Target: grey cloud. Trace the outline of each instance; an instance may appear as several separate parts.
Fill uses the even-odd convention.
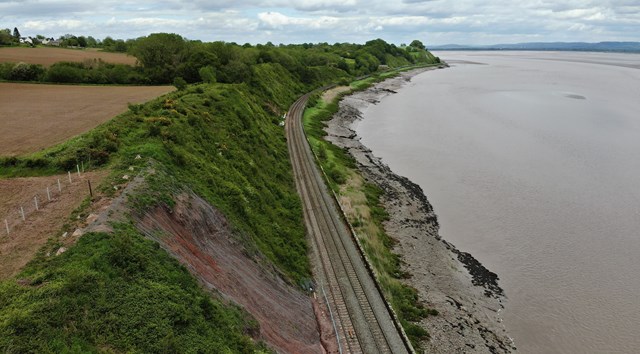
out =
[[[130,38],[158,31],[169,31],[179,33],[193,39],[214,40],[292,42],[329,41],[363,41],[378,37],[398,43],[410,41],[412,37],[422,37],[444,42],[470,43],[480,41],[522,42],[532,38],[553,41],[573,38],[592,41],[624,39],[629,40],[640,40],[640,3],[636,0],[568,0],[564,1],[538,0],[421,0],[219,0],[212,1],[202,0],[104,0],[99,2],[42,0],[6,1],[0,0],[0,17],[5,27],[19,26],[28,22],[48,31],[66,31],[63,27],[81,22],[91,24],[81,28],[87,32],[83,34],[102,38],[107,35]],[[284,17],[259,18],[259,13],[279,13]]]

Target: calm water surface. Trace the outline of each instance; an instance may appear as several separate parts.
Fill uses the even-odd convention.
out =
[[[452,63],[452,68],[419,75],[397,94],[368,109],[356,129],[363,141],[395,171],[421,185],[439,217],[442,236],[472,254],[498,275],[509,299],[504,314],[505,323],[522,353],[639,353],[640,346],[640,55],[627,54],[528,52],[440,52],[440,57]]]

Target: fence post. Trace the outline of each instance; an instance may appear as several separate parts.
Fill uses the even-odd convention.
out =
[[[20,208],[22,219],[24,221],[26,220],[25,216],[24,209],[21,205]]]
[[[48,186],[47,187],[47,193],[48,201],[51,201],[50,190]]]
[[[8,237],[10,234],[10,230],[9,225],[7,219],[5,219],[5,224]]]
[[[37,196],[34,196],[34,199],[36,211],[39,210],[38,203],[38,201]]]
[[[60,180],[58,177],[57,182],[59,192],[61,192],[61,187]]]
[[[70,171],[68,171],[68,175],[69,183],[72,183],[71,175]]]
[[[80,168],[78,164],[77,165],[77,172],[79,178],[80,176]]]

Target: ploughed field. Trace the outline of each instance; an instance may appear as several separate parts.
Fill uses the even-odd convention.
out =
[[[55,232],[59,231],[68,220],[69,215],[89,194],[87,180],[96,186],[107,176],[108,171],[103,170],[84,173],[80,177],[75,173],[71,175],[71,183],[67,174],[53,176],[0,179],[0,222],[2,226],[0,233],[0,280],[10,277],[18,273]],[[34,198],[38,199],[38,209],[36,209]],[[69,234],[70,241],[73,230],[66,230]],[[5,227],[9,226],[10,232],[8,235]],[[24,214],[24,221],[22,218],[21,207]]]
[[[35,48],[21,47],[8,47],[6,48],[0,48],[0,63],[7,62],[12,62],[14,63],[23,62],[31,64],[40,64],[47,67],[55,63],[64,61],[71,62],[83,62],[86,60],[100,59],[106,62],[114,64],[122,64],[135,65],[137,60],[135,57],[122,53],[101,52],[96,50],[86,49],[75,49],[53,48],[39,47]]]
[[[142,103],[174,90],[173,86],[80,86],[0,83],[0,152],[0,156],[10,156],[34,152],[54,145],[93,128],[117,115],[126,111],[129,103]]]

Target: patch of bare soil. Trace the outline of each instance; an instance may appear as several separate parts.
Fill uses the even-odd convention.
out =
[[[83,62],[87,60],[93,61],[98,59],[108,63],[134,65],[138,62],[135,57],[122,53],[103,52],[89,49],[69,49],[63,48],[41,47],[32,48],[26,47],[6,47],[0,49],[0,63],[6,62],[10,62],[14,63],[23,62],[31,64],[40,64],[46,67],[50,66],[55,63],[63,61],[70,62]]]
[[[31,260],[36,253],[47,241],[51,237],[62,228],[67,221],[71,212],[79,206],[83,200],[89,196],[88,180],[96,187],[109,172],[105,171],[86,172],[79,177],[72,173],[72,182],[69,183],[68,175],[4,179],[0,179],[0,279],[5,279],[14,275]],[[9,226],[10,231],[7,235],[5,219]],[[34,197],[38,199],[38,211],[36,209]],[[25,220],[22,219],[21,207],[24,212]],[[71,238],[72,229],[67,237]],[[57,186],[60,179],[60,190]],[[49,186],[49,197],[46,193]]]
[[[338,86],[324,92],[322,96],[322,99],[326,102],[330,102],[334,100],[338,95],[351,89],[349,86]]]
[[[308,296],[285,282],[272,267],[266,266],[264,262],[250,253],[232,233],[227,220],[222,214],[200,198],[192,194],[182,194],[173,209],[166,207],[156,207],[138,218],[138,228],[149,237],[156,240],[159,244],[189,269],[206,287],[219,293],[225,298],[240,305],[260,323],[260,337],[280,353],[325,353],[321,339],[312,301]],[[316,301],[315,306],[322,314],[322,305]],[[327,318],[319,320],[326,326]]]
[[[18,155],[37,151],[65,141],[72,137],[90,130],[128,109],[128,103],[142,103],[174,90],[173,86],[98,86],[49,85],[14,83],[0,83],[0,152],[0,156]]]
[[[326,139],[338,146],[346,149],[356,160],[360,171],[366,180],[376,184],[384,190],[383,202],[391,218],[384,226],[388,234],[398,241],[395,250],[402,257],[405,271],[413,276],[405,282],[418,289],[420,300],[439,312],[439,316],[430,316],[421,323],[429,332],[432,338],[424,345],[428,353],[509,353],[517,350],[501,322],[500,314],[505,298],[496,274],[487,269],[468,253],[462,252],[439,236],[439,227],[436,215],[421,188],[406,178],[396,175],[363,144],[351,127],[355,121],[362,118],[362,112],[369,104],[375,104],[401,87],[414,75],[424,70],[419,70],[406,73],[345,98],[340,104],[340,109],[328,123]]]

